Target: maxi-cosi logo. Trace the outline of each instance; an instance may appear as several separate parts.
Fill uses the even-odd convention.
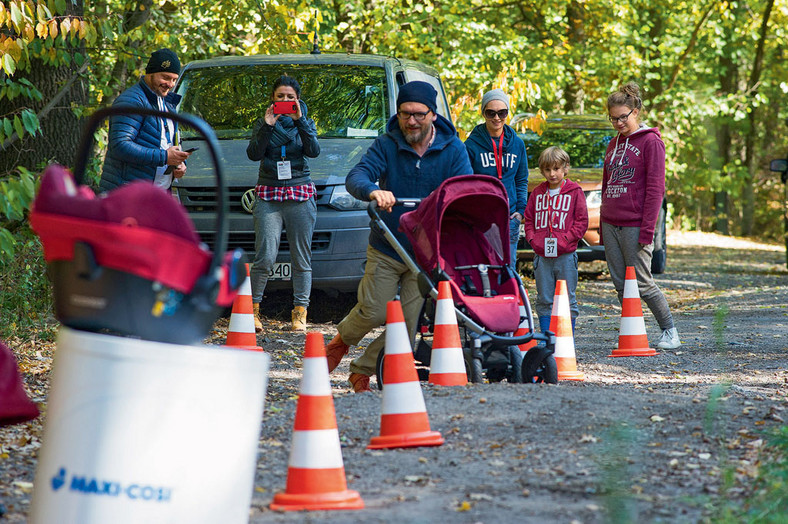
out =
[[[172,489],[167,487],[159,487],[136,483],[124,484],[120,482],[100,479],[94,477],[71,474],[69,478],[66,468],[61,468],[51,480],[52,489],[56,492],[65,487],[68,491],[90,495],[117,497],[122,497],[134,500],[161,502],[170,502],[172,494]]]

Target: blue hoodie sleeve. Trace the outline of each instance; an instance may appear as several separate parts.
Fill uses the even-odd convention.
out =
[[[450,176],[473,174],[473,170],[471,166],[469,152],[466,148],[466,144],[463,144],[458,138],[457,140],[458,146],[456,147]]]
[[[377,183],[385,171],[387,163],[384,147],[382,142],[387,138],[385,136],[376,140],[363,156],[359,162],[351,169],[346,178],[346,188],[351,195],[360,200],[365,201],[370,201],[369,195],[372,191],[380,189]]]

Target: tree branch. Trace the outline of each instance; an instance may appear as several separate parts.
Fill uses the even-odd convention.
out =
[[[684,51],[675,65],[668,85],[663,92],[670,91],[674,86],[681,69],[690,52],[693,50],[697,42],[699,33],[702,27],[708,19],[717,1],[715,0],[711,0],[708,5],[705,12],[696,25],[693,31],[690,39]]]

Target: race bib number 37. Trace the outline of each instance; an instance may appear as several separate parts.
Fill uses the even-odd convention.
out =
[[[545,238],[545,257],[554,258],[558,256],[557,251],[557,238]]]

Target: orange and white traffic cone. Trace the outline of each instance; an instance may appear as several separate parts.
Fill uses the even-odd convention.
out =
[[[306,335],[303,372],[296,409],[291,451],[285,493],[276,493],[270,506],[271,510],[291,511],[310,510],[361,509],[365,506],[358,492],[347,489],[345,472],[344,468],[323,338],[322,334],[311,332]]]
[[[565,280],[557,280],[553,303],[549,330],[556,334],[555,351],[554,355],[558,373],[558,380],[572,380],[581,381],[585,378],[583,373],[577,370],[574,340],[571,319],[571,314],[567,289]]]
[[[634,266],[627,266],[626,270],[618,344],[618,348],[613,350],[609,357],[640,356],[653,356],[658,354],[655,349],[649,347],[635,270]]]
[[[225,346],[256,351],[264,351],[257,343],[254,320],[253,304],[251,288],[251,282],[249,274],[249,264],[246,264],[247,275],[244,281],[240,287],[237,295],[233,303]]]
[[[521,318],[523,318],[518,328],[515,332],[513,336],[516,337],[522,336],[529,332],[529,326],[533,326],[533,319],[530,310],[526,311],[524,300],[529,301],[528,291],[524,289],[525,293],[525,297],[519,296],[519,313]],[[537,340],[532,340],[518,346],[523,356],[524,356],[526,352],[532,348],[537,346]]]
[[[448,281],[440,281],[438,288],[438,297],[435,312],[433,343],[430,360],[430,372],[428,382],[432,384],[447,386],[461,386],[467,384],[467,377],[459,333],[450,284]]]
[[[384,386],[381,413],[381,424],[380,435],[371,439],[367,449],[398,448],[428,446],[439,446],[445,441],[439,432],[431,431],[422,392],[420,385],[401,305],[399,301],[389,301],[387,305],[387,320],[385,336],[385,347],[383,377]]]

